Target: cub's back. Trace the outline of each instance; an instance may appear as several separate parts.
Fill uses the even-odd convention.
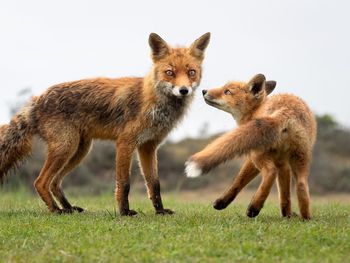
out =
[[[291,135],[295,134],[294,135],[298,137],[307,137],[313,146],[316,139],[317,126],[315,118],[312,112],[306,103],[300,98],[294,95],[290,94],[277,94],[268,97],[266,102],[262,110],[266,114],[272,116],[277,116],[280,120],[282,124],[286,128],[290,130]]]

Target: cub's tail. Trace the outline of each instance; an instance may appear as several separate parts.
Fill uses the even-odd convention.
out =
[[[31,120],[31,116],[32,106],[35,99],[33,99],[31,103],[14,116],[9,124],[0,126],[0,182],[2,182],[6,174],[12,169],[17,167],[20,163],[26,157],[31,153],[32,145],[32,139],[35,132],[35,128]]]

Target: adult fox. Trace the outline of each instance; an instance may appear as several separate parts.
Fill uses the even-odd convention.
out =
[[[129,179],[131,162],[133,153],[137,148],[140,166],[147,186],[149,197],[152,201],[157,214],[172,214],[172,210],[163,208],[157,171],[157,148],[174,126],[180,121],[193,98],[193,92],[200,83],[202,72],[202,64],[204,57],[204,52],[210,40],[210,33],[205,34],[199,38],[188,48],[171,48],[158,34],[152,33],[149,37],[153,66],[149,73],[143,78],[123,78],[113,79],[105,78],[89,79],[59,84],[49,88],[45,93],[34,99],[6,125],[0,127],[0,179],[30,153],[32,137],[37,134],[48,144],[47,158],[43,168],[34,185],[38,193],[51,212],[61,213],[82,212],[82,208],[70,205],[61,188],[63,177],[79,164],[89,151],[93,138],[114,140],[116,144],[116,189],[115,194],[119,207],[120,214],[131,216],[137,213],[129,208],[128,196],[130,187]],[[57,205],[54,198],[58,200],[62,208]]]
[[[186,165],[186,172],[188,177],[195,177],[207,172],[221,163],[240,155],[247,155],[246,159],[239,173],[228,190],[214,203],[214,208],[220,210],[226,208],[235,198],[240,191],[261,171],[262,181],[248,208],[247,214],[250,218],[258,215],[267,197],[276,178],[277,178],[280,198],[281,213],[285,218],[292,215],[290,198],[291,176],[292,172],[296,180],[296,188],[300,211],[302,218],[307,219],[311,218],[309,199],[308,178],[313,146],[316,138],[316,121],[308,106],[299,98],[290,94],[280,94],[272,96],[267,96],[275,89],[276,81],[266,81],[264,75],[258,74],[248,82],[231,82],[220,88],[208,90],[203,90],[203,95],[207,104],[232,114],[238,124],[238,128],[218,138],[201,151],[190,157]]]

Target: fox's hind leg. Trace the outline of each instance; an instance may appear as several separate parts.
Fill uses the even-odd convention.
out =
[[[288,162],[285,163],[279,167],[279,171],[277,179],[278,183],[278,187],[280,202],[281,213],[283,217],[290,217],[292,216],[291,203],[291,169]]]
[[[262,181],[249,206],[247,210],[247,216],[250,217],[254,217],[258,215],[264,204],[264,203],[268,196],[270,192],[278,173],[278,168],[274,165],[273,161],[263,160],[263,164],[261,168]]]
[[[78,141],[74,140],[67,141],[61,138],[61,139],[54,142],[52,140],[48,141],[48,154],[47,159],[43,168],[39,176],[35,181],[34,185],[38,193],[42,199],[46,204],[51,212],[63,212],[58,206],[55,201],[50,191],[50,186],[51,182],[55,175],[59,173],[68,162],[71,157],[73,156],[77,149],[78,145]]]
[[[164,209],[161,197],[160,188],[160,184],[158,176],[157,165],[157,143],[151,141],[142,145],[138,148],[138,152],[139,160],[143,176],[146,182],[147,189],[148,191],[148,195],[152,202],[157,214],[173,214],[173,211],[169,209]]]
[[[88,138],[81,137],[77,151],[65,166],[61,172],[54,177],[51,183],[50,187],[51,191],[56,198],[61,204],[65,212],[71,212],[75,211],[82,212],[85,210],[80,207],[76,206],[72,206],[67,199],[62,189],[62,182],[65,176],[75,168],[83,159],[87,154],[91,148],[92,140]]]
[[[291,160],[291,164],[292,170],[296,179],[296,187],[300,213],[301,213],[301,217],[304,219],[311,219],[310,202],[310,196],[309,191],[308,180],[310,165],[310,159],[311,159],[308,155],[298,156],[295,155]]]
[[[244,163],[236,178],[234,180],[231,186],[225,192],[222,196],[215,201],[213,205],[215,209],[220,210],[225,209],[236,197],[239,192],[252,180],[258,175],[259,171],[249,158]]]

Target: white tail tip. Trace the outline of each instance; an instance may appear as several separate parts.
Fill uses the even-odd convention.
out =
[[[202,175],[202,170],[198,167],[197,163],[196,163],[192,161],[187,161],[185,165],[185,173],[187,177],[191,178],[200,177],[198,176]]]

